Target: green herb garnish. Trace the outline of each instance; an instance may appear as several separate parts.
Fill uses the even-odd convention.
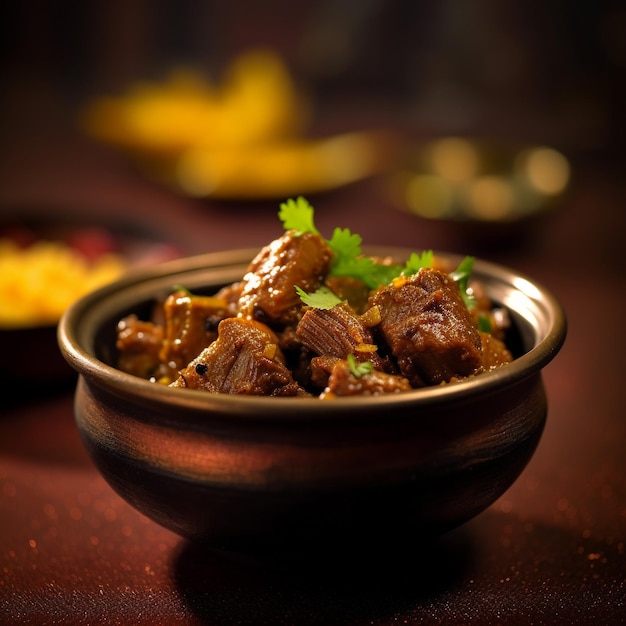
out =
[[[280,204],[279,218],[286,230],[295,230],[300,234],[308,232],[316,234],[320,234],[314,224],[314,209],[306,199],[301,196],[296,199],[290,199]]]
[[[478,316],[478,320],[477,324],[478,326],[478,330],[485,333],[492,334],[492,326],[490,318],[487,316],[482,314]]]
[[[411,275],[416,273],[423,268],[429,268],[433,266],[434,258],[434,254],[432,250],[427,250],[420,255],[417,253],[412,253],[405,265],[403,272],[404,275]]]
[[[457,282],[464,301],[468,309],[473,309],[476,305],[475,298],[468,291],[469,278],[470,278],[472,272],[475,259],[471,256],[466,256],[461,262],[455,271],[451,273],[452,278]]]
[[[359,378],[372,372],[374,368],[372,363],[370,361],[358,362],[355,357],[352,353],[347,355],[347,362],[351,373],[357,378]]]
[[[349,277],[360,280],[371,289],[388,284],[399,276],[413,275],[423,268],[433,267],[434,254],[431,249],[420,254],[412,253],[405,265],[376,263],[372,258],[363,255],[361,246],[362,242],[361,236],[352,232],[347,228],[336,227],[332,236],[327,242],[334,255],[329,275]],[[290,199],[280,204],[279,218],[286,230],[295,230],[299,235],[308,232],[322,236],[314,222],[314,209],[304,197],[300,196],[295,199]],[[466,257],[451,275],[458,282],[461,293],[469,309],[475,306],[474,298],[466,291],[474,260],[474,257]],[[316,292],[308,294],[301,289],[298,293],[305,303],[311,306],[317,306],[304,300],[303,294],[310,300],[317,301]],[[333,308],[326,303],[326,306],[317,308]]]
[[[303,303],[314,308],[325,309],[330,309],[343,302],[332,290],[325,286],[319,287],[315,292],[309,293],[305,292],[301,287],[297,286],[295,288]]]
[[[331,268],[330,273],[335,276],[346,276],[359,279],[372,289],[387,282],[387,275],[395,272],[387,266],[382,272],[384,277],[380,277],[381,271],[372,259],[362,255],[361,244],[362,239],[359,235],[351,233],[349,229],[335,228],[332,237],[328,242],[329,247],[333,250],[335,256]]]

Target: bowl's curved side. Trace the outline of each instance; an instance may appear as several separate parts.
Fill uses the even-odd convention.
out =
[[[184,536],[199,539],[223,549],[249,551],[266,550],[301,550],[314,545],[345,544],[361,541],[385,541],[404,534],[439,533],[463,523],[489,506],[512,484],[531,458],[543,429],[547,408],[542,378],[538,373],[521,381],[516,385],[480,398],[467,398],[457,403],[421,408],[417,405],[393,416],[379,414],[365,415],[361,425],[343,421],[298,421],[259,425],[228,419],[228,415],[212,415],[203,430],[182,429],[159,418],[159,403],[149,408],[142,402],[141,419],[132,398],[123,398],[81,378],[76,393],[76,420],[87,449],[107,481],[126,500],[156,522]]]

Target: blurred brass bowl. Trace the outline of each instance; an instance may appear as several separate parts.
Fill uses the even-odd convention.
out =
[[[493,241],[502,236],[519,236],[547,216],[563,202],[571,185],[571,166],[566,156],[551,146],[520,144],[503,141],[457,137],[442,137],[427,141],[417,147],[408,150],[401,167],[391,178],[390,185],[392,200],[397,207],[419,218],[457,232],[467,239]]]
[[[104,477],[118,493],[142,513],[175,532],[218,549],[248,554],[297,554],[335,546],[380,546],[404,536],[416,537],[437,535],[465,522],[493,503],[522,472],[539,442],[548,410],[541,369],[555,357],[566,337],[566,320],[560,305],[542,286],[510,270],[480,260],[475,263],[475,276],[483,281],[491,298],[509,309],[516,328],[511,342],[517,357],[511,365],[460,383],[385,396],[344,398],[331,401],[296,398],[243,397],[164,387],[116,370],[114,339],[116,320],[131,312],[146,316],[151,302],[179,283],[194,291],[207,292],[241,278],[255,251],[245,250],[188,258],[135,274],[84,297],[65,314],[59,326],[59,342],[65,358],[80,375],[75,398],[76,422],[88,451]],[[402,259],[406,251],[385,248],[385,252]]]

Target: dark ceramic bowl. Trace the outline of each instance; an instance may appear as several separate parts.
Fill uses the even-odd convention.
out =
[[[159,386],[115,369],[114,333],[117,320],[132,311],[147,316],[150,304],[177,284],[207,292],[241,278],[255,251],[234,251],[184,259],[135,274],[84,297],[65,314],[59,326],[59,342],[65,358],[80,375],[75,398],[76,420],[85,445],[100,471],[115,490],[142,513],[175,532],[218,549],[250,553],[297,553],[337,546],[379,546],[404,536],[417,537],[437,535],[465,522],[493,503],[522,472],[539,442],[548,410],[541,369],[556,356],[565,338],[566,322],[562,308],[544,288],[508,269],[477,260],[474,271],[494,301],[510,309],[515,328],[510,342],[518,357],[510,365],[457,384],[385,396],[343,398],[331,401],[296,398],[240,397]],[[385,250],[401,258],[404,251]]]

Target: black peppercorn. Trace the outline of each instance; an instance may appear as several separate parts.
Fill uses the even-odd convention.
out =
[[[209,315],[205,320],[205,331],[210,332],[215,332],[217,329],[220,322],[222,321],[222,317],[215,315]]]

